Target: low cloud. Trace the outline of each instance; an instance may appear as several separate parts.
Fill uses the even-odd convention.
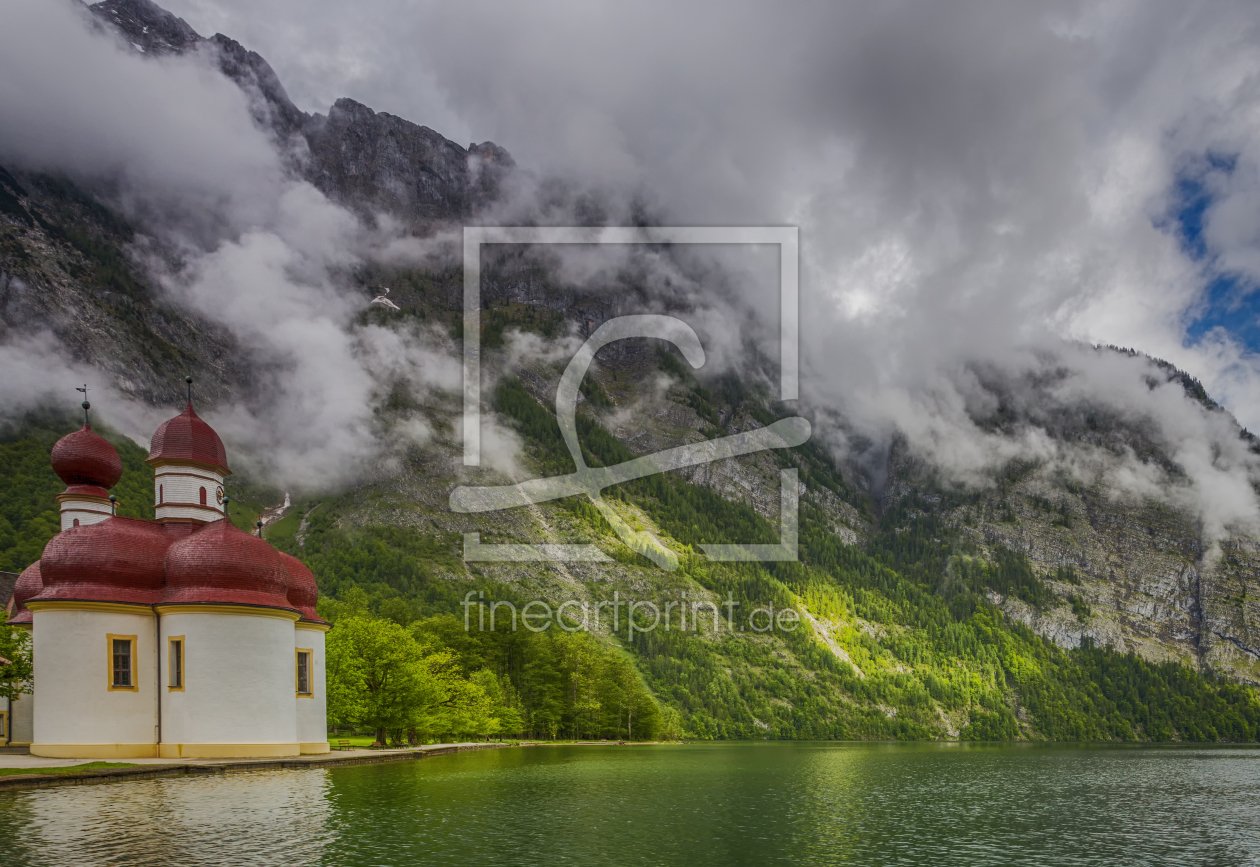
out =
[[[307,183],[291,177],[266,134],[254,125],[245,95],[203,56],[146,58],[93,29],[77,3],[10,3],[0,42],[0,160],[29,169],[62,172],[106,194],[152,239],[147,265],[169,299],[230,331],[253,370],[246,397],[233,405],[201,409],[233,449],[234,460],[264,478],[295,490],[334,487],[360,479],[381,452],[381,426],[374,414],[382,380],[398,372],[385,357],[399,359],[412,379],[432,377],[431,388],[452,388],[450,370],[426,348],[425,335],[402,332],[391,337],[399,346],[385,350],[386,330],[355,326],[367,301],[346,276],[363,261],[363,252],[392,242],[388,232],[369,237],[356,218]],[[6,344],[5,408],[11,413],[54,397],[62,404],[69,385],[86,379],[100,389],[96,403],[109,420],[143,443],[169,412],[141,406],[103,386],[88,367],[62,361],[70,355],[49,336]]]
[[[133,206],[149,209],[152,216],[169,215],[200,231],[213,231],[218,221],[229,220],[236,229],[271,218],[283,179],[279,157],[265,134],[251,120],[246,95],[201,56],[146,58],[89,27],[87,9],[69,0],[13,0],[4,4],[0,43],[0,154],[31,168],[63,172],[79,178],[109,179]]]

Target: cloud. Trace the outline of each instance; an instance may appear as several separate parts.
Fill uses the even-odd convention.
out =
[[[1206,282],[1165,223],[1177,172],[1188,156],[1216,150],[1240,154],[1240,167],[1208,217],[1209,235],[1232,267],[1256,247],[1247,225],[1258,104],[1253,82],[1260,44],[1247,3],[1202,5],[1046,2],[1000,7],[976,1],[933,5],[814,3],[789,10],[758,3],[634,4],[547,2],[517,9],[485,4],[375,2],[362,7],[275,0],[262,7],[236,0],[170,0],[179,14],[236,33],[262,50],[287,79],[304,79],[311,92],[346,92],[421,122],[456,114],[450,128],[502,142],[527,166],[603,191],[613,200],[647,202],[670,223],[801,225],[806,351],[820,376],[841,377],[844,392],[874,378],[923,382],[944,363],[989,346],[999,349],[1053,336],[1138,346],[1188,368],[1213,386],[1237,388],[1238,364],[1255,380],[1257,363],[1238,347],[1227,365],[1219,348],[1185,346],[1183,315]],[[755,280],[745,287],[750,300],[768,310],[774,286]],[[1260,411],[1239,400],[1233,407],[1249,425],[1260,426]],[[342,67],[310,65],[310,57],[355,59]]]
[[[211,416],[225,437],[240,443],[273,476],[302,487],[349,482],[362,468],[355,464],[375,451],[372,406],[374,380],[361,358],[351,326],[354,315],[365,301],[338,290],[331,278],[331,268],[354,261],[349,252],[357,226],[352,217],[306,184],[295,183],[280,197],[277,221],[225,242],[165,280],[171,294],[206,317],[224,324],[254,353],[261,375],[256,385],[259,398]]]
[[[0,380],[0,421],[7,420],[26,410],[47,405],[67,406],[76,383],[88,383],[93,418],[98,424],[101,419],[140,445],[147,447],[153,430],[170,416],[169,412],[140,403],[114,387],[92,366],[70,361],[71,353],[49,332],[18,335],[0,345],[0,368],[5,374]]]
[[[230,445],[235,463],[294,490],[334,487],[362,478],[382,452],[381,427],[374,414],[382,380],[395,371],[382,363],[382,329],[357,328],[356,317],[368,302],[346,279],[367,249],[391,243],[388,236],[367,237],[357,219],[309,185],[290,176],[266,135],[254,126],[245,96],[202,56],[146,58],[93,31],[74,2],[13,2],[4,5],[0,52],[0,162],[67,173],[112,198],[154,242],[143,245],[151,271],[171,300],[232,332],[253,373],[237,403],[201,410]],[[4,410],[9,413],[63,394],[72,382],[102,380],[85,366],[66,363],[70,353],[45,335],[0,346],[5,358]],[[142,443],[169,412],[141,406],[104,386],[94,399],[100,413]],[[449,366],[428,362],[409,371],[414,378],[433,377],[432,387],[451,388]],[[413,361],[424,349],[425,335],[403,334],[395,356]],[[420,420],[412,420],[407,429],[420,436]]]
[[[1255,227],[1260,208],[1260,36],[1251,3],[1078,2],[903,4],[609,3],[548,0],[525,7],[384,0],[350,6],[323,0],[168,0],[167,6],[205,33],[221,29],[266,55],[302,109],[321,111],[343,93],[464,140],[496,140],[534,171],[492,218],[562,221],[593,207],[615,223],[648,213],[671,224],[800,225],[803,394],[822,415],[819,435],[848,449],[885,449],[894,432],[960,481],[977,484],[1002,461],[1024,456],[1084,468],[1111,455],[1107,471],[1131,490],[1186,497],[1215,526],[1258,516],[1249,482],[1256,469],[1227,419],[1202,410],[1174,386],[1149,386],[1152,369],[1140,360],[1093,351],[1090,342],[1134,346],[1190,370],[1248,426],[1260,429],[1260,360],[1227,332],[1188,342],[1186,326],[1209,281],[1223,269],[1253,279],[1260,270]],[[119,165],[137,182],[212,190],[223,173],[231,227],[175,287],[190,303],[217,316],[298,366],[273,439],[295,420],[333,426],[336,448],[354,452],[371,438],[365,397],[375,372],[348,325],[355,302],[340,290],[336,271],[371,249],[401,260],[451,254],[455,240],[363,239],[312,191],[287,181],[257,149],[242,99],[192,59],[165,65],[160,83],[140,81],[155,66],[86,46],[63,73],[44,39],[1,53],[30,94],[0,83],[1,110],[43,130],[0,133],[0,143],[98,170]],[[777,358],[775,270],[731,252],[698,251],[653,261],[649,255],[599,263],[574,254],[561,260],[574,282],[598,282],[616,266],[639,270],[655,304],[686,296],[715,368],[740,364],[751,340]],[[1176,472],[1154,471],[1134,456],[1083,446],[1069,454],[1053,435],[1057,418],[1092,405],[1107,406],[1132,430],[1146,430],[1175,459]],[[1180,177],[1213,154],[1228,157],[1232,170],[1208,173],[1213,200],[1205,215],[1206,261],[1189,255],[1176,228]],[[1017,430],[986,422],[1003,401],[1015,401],[1029,422]],[[46,4],[17,5],[33,33],[53,32]],[[66,120],[43,118],[46,104],[67,105]],[[238,280],[267,288],[256,297],[236,286]],[[116,93],[134,80],[135,106]]]
[[[0,9],[5,22],[0,37],[0,156],[36,169],[52,169],[80,177],[109,178],[122,186],[124,194],[142,194],[150,207],[175,208],[184,220],[207,210],[217,216],[229,215],[243,225],[267,218],[282,176],[279,158],[264,134],[251,121],[246,96],[200,56],[149,58],[128,51],[85,25],[88,12],[69,0],[7,0]]]

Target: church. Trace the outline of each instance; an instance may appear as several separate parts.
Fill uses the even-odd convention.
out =
[[[313,574],[296,558],[275,550],[261,538],[239,530],[227,520],[223,482],[230,472],[222,439],[194,410],[190,396],[186,408],[155,431],[147,461],[154,469],[155,521],[115,516],[110,490],[122,476],[122,461],[112,444],[91,430],[84,400],[84,426],[56,442],[51,455],[52,468],[67,487],[59,496],[61,531],[45,546],[41,558],[22,572],[14,587],[9,625],[32,630],[34,692],[10,703],[10,745],[28,744],[31,754],[48,757],[109,759],[274,757],[327,752],[324,638],[329,626],[316,612],[317,588]]]

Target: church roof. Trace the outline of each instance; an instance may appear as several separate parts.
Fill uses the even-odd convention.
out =
[[[161,601],[167,603],[227,603],[291,609],[287,596],[288,577],[279,553],[262,539],[243,532],[223,519],[202,526],[186,537],[172,544],[166,554],[165,563],[166,588]]]
[[[190,401],[182,413],[162,424],[153,435],[148,462],[163,461],[188,462],[212,467],[225,475],[230,475],[223,443],[213,428],[198,416]]]
[[[36,592],[19,599],[92,601],[138,604],[232,604],[299,611],[307,619],[314,619],[314,600],[317,596],[312,575],[308,591],[297,594],[308,606],[313,617],[289,599],[293,579],[283,555],[261,539],[237,529],[224,518],[201,526],[185,523],[170,524],[113,516],[98,523],[65,529],[49,542],[40,561],[23,573],[23,579],[32,572],[34,580],[27,585]]]
[[[263,540],[235,528],[226,518],[203,524],[186,521],[154,521],[112,516],[91,524],[66,528],[49,541],[40,560],[26,569],[14,582],[11,623],[32,622],[26,601],[64,600],[142,604],[230,604],[281,609],[300,613],[304,620],[322,623],[315,609],[318,593],[313,575],[299,560],[277,551]],[[117,483],[122,466],[112,445],[85,428],[60,440],[54,450],[54,466],[73,491],[99,490]],[[195,463],[229,473],[223,444],[212,428],[197,416],[190,402],[182,414],[163,424],[153,436],[149,462],[164,460]]]
[[[289,577],[287,597],[290,606],[297,609],[302,615],[301,620],[305,622],[326,623],[318,614],[316,608],[318,597],[318,590],[315,577],[308,567],[294,556],[281,552],[280,556]]]
[[[51,463],[54,470],[64,483],[73,488],[88,489],[80,492],[100,496],[107,496],[108,490],[117,484],[122,474],[122,462],[115,448],[105,439],[92,431],[90,425],[85,423],[82,428],[63,437],[54,445],[51,454]]]
[[[160,601],[164,586],[164,556],[172,538],[161,524],[134,518],[112,517],[96,523],[67,529],[54,536],[45,547],[40,562],[43,591],[36,597],[40,600],[72,600],[151,604]]]
[[[42,589],[42,584],[39,560],[21,572],[14,586],[12,595],[14,606],[8,622],[12,624],[32,623],[32,614],[24,605],[25,601],[39,593]]]

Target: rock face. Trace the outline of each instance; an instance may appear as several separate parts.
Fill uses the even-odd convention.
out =
[[[960,498],[923,494],[937,487],[930,470],[896,447],[891,456],[885,509],[893,508],[901,501],[914,502],[917,510],[934,513],[984,553],[1002,547],[1025,554],[1054,597],[1037,608],[1012,597],[990,596],[1008,614],[1063,647],[1079,646],[1083,637],[1155,660],[1175,659],[1195,667],[1253,683],[1260,683],[1260,543],[1243,535],[1212,540],[1194,518],[1156,502],[1125,499],[1101,486],[1070,486],[1035,468],[986,493]],[[1109,433],[1124,438],[1119,427]]]
[[[206,52],[224,75],[236,82],[249,97],[254,118],[289,153],[293,170],[334,200],[346,206],[370,222],[380,212],[421,230],[442,221],[464,218],[495,198],[514,162],[506,150],[490,142],[472,144],[466,149],[428,128],[385,113],[378,113],[350,99],[338,99],[326,115],[303,113],[290,99],[275,72],[261,56],[221,33],[204,39],[183,20],[147,0],[107,0],[89,7],[96,17],[136,50],[154,56]]]
[[[507,152],[493,143],[475,144],[467,150],[430,129],[386,113],[377,113],[352,99],[338,99],[326,115],[311,116],[303,128],[311,155],[306,177],[331,198],[369,217],[374,210],[423,222],[470,216],[478,206],[493,200],[504,173],[514,165]]]
[[[137,51],[157,56],[182,53],[194,48],[204,41],[187,22],[147,0],[107,0],[89,7],[98,19],[116,28]]]
[[[249,359],[242,358],[229,333],[165,301],[149,281],[136,255],[134,230],[92,194],[66,179],[22,172],[10,165],[0,168],[0,340],[50,331],[78,360],[106,368],[120,389],[146,401],[168,402],[172,371],[197,370],[204,399],[241,399],[247,391]],[[186,22],[148,0],[107,0],[89,7],[94,22],[134,51],[149,56],[201,54],[246,93],[256,124],[268,130],[291,171],[370,222],[385,213],[419,233],[440,222],[465,218],[494,198],[514,162],[505,150],[489,142],[464,148],[431,130],[349,100],[338,100],[326,116],[306,114],[294,104],[267,60],[221,33],[204,39]]]
[[[211,401],[237,395],[233,384],[244,381],[245,374],[232,337],[221,328],[166,302],[125,252],[133,237],[130,227],[64,180],[36,175],[21,180],[0,167],[0,340],[35,339],[50,331],[78,360],[108,371],[119,389],[149,403],[168,402],[179,396],[177,372],[197,368],[204,396]]]
[[[220,33],[205,41],[214,54],[221,71],[240,86],[250,98],[253,117],[259,125],[273,130],[279,143],[286,143],[301,130],[310,118],[293,104],[275,72],[259,54],[249,51],[236,41]]]

